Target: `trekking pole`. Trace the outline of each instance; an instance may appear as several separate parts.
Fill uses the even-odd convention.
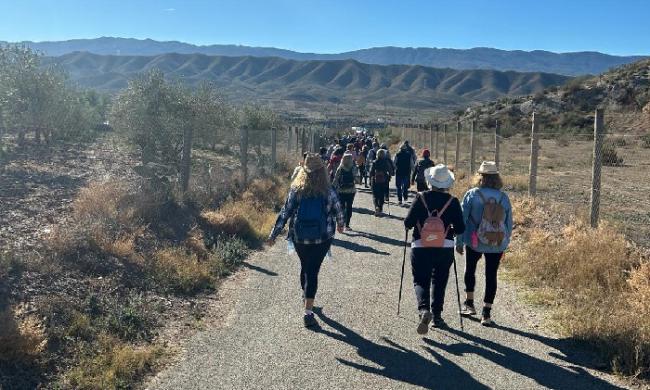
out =
[[[458,279],[456,263],[455,258],[455,253],[453,259],[454,270],[456,285],[457,295],[457,299],[459,310],[459,312],[458,310],[460,320],[461,330],[464,331],[463,321],[463,317],[461,313],[461,307],[460,296]]]
[[[399,316],[400,312],[401,301],[402,295],[403,282],[405,267],[406,255],[408,239],[408,230],[406,230],[404,245],[403,257],[403,261],[401,271],[401,276],[399,292],[398,297],[398,301],[397,316]]]

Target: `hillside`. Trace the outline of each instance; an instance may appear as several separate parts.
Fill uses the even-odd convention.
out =
[[[528,129],[531,112],[536,111],[541,117],[545,128],[566,131],[575,131],[581,129],[590,129],[593,125],[593,113],[598,106],[607,110],[608,126],[614,132],[628,132],[637,133],[650,132],[650,60],[644,60],[623,66],[594,77],[573,79],[562,87],[552,87],[533,95],[511,99],[506,98],[469,109],[463,115],[467,117],[477,117],[483,120],[486,126],[492,126],[496,118],[505,126],[520,129]]]
[[[83,51],[105,55],[142,55],[149,56],[170,53],[232,56],[277,57],[296,60],[345,60],[350,59],[369,64],[390,65],[397,64],[459,69],[491,69],[503,71],[536,72],[556,73],[573,76],[589,74],[599,74],[611,68],[639,60],[641,56],[616,56],[595,52],[557,53],[539,50],[533,51],[511,51],[488,48],[459,49],[437,48],[376,47],[340,53],[328,54],[304,53],[274,48],[242,46],[238,45],[213,45],[201,46],[175,41],[162,42],[149,39],[142,40],[127,38],[101,37],[103,38],[47,42],[21,42],[28,46],[38,50],[49,56],[59,56],[79,51]]]
[[[86,53],[75,53],[47,59],[47,63],[60,65],[68,72],[72,80],[83,86],[108,91],[115,91],[126,86],[128,80],[143,72],[155,68],[161,69],[170,78],[179,80],[190,85],[195,85],[203,81],[210,81],[221,87],[226,95],[233,100],[264,100],[324,103],[371,104],[413,108],[459,107],[473,102],[490,100],[505,96],[514,96],[535,93],[547,87],[565,83],[569,77],[554,74],[505,72],[489,70],[468,70],[438,69],[419,66],[399,65],[382,66],[365,64],[350,60],[340,61],[301,61],[287,60],[275,57],[237,57],[173,54],[166,54],[155,56],[105,56]]]

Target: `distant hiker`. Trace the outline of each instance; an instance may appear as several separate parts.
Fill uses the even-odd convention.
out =
[[[294,169],[293,174],[292,172],[291,179],[293,181],[295,179],[302,168],[303,166],[304,160],[306,157],[307,153],[303,153],[303,158]]]
[[[410,144],[408,140],[405,140],[403,144],[403,147],[409,152],[411,156],[412,164],[411,168],[413,169],[416,163],[417,159],[417,155],[414,149]]]
[[[354,143],[350,143],[347,145],[347,149],[345,153],[348,153],[352,155],[354,161],[358,157],[358,153],[355,149],[355,145]]]
[[[364,185],[365,188],[368,188],[368,178],[366,166],[367,158],[369,152],[369,148],[364,144],[361,151],[358,156],[356,161],[357,167],[361,181]]]
[[[342,234],[344,228],[345,218],[337,194],[331,186],[325,166],[319,156],[315,154],[308,154],[301,170],[293,181],[287,198],[268,240],[268,244],[272,245],[289,220],[289,234],[288,238],[294,245],[301,264],[300,277],[300,283],[303,293],[305,311],[304,316],[304,326],[313,327],[318,325],[312,310],[318,285],[318,276],[321,265],[330,248],[336,230]]]
[[[410,184],[410,180],[412,165],[412,155],[409,149],[408,144],[404,143],[396,154],[394,159],[395,171],[395,177],[397,192],[397,196],[399,205],[402,205],[402,200],[407,201]]]
[[[324,162],[327,163],[329,160],[329,158],[327,154],[327,148],[323,147],[322,146],[319,150],[319,155]]]
[[[338,194],[344,210],[345,218],[345,226],[347,230],[350,230],[350,222],[352,215],[352,207],[356,193],[355,179],[357,175],[357,169],[354,160],[353,155],[346,152],[343,157],[342,161],[335,175],[333,185]]]
[[[386,152],[386,157],[389,167],[389,175],[385,183],[385,187],[384,191],[385,197],[385,202],[389,202],[390,191],[389,186],[391,178],[391,177],[395,175],[395,166],[391,157],[390,151],[388,150],[388,146],[384,143],[382,143],[380,147],[381,150],[385,150]]]
[[[464,278],[466,295],[466,299],[460,314],[467,316],[471,316],[476,314],[474,303],[475,274],[478,261],[484,255],[486,264],[485,273],[486,282],[484,302],[481,323],[486,326],[492,326],[491,311],[497,289],[497,273],[501,258],[509,244],[513,227],[511,203],[507,194],[502,191],[503,183],[495,163],[490,161],[484,161],[479,168],[476,179],[476,187],[469,190],[464,196],[462,204],[464,222],[468,225],[464,235],[457,237],[456,248],[458,253],[463,254],[463,244],[466,252],[466,265]]]
[[[330,159],[327,168],[329,174],[330,180],[333,180],[334,175],[340,164],[342,158],[345,151],[342,147],[339,147],[339,148],[335,150]]]
[[[366,157],[366,172],[368,172],[369,173],[373,163],[376,159],[377,158],[377,154],[380,145],[376,142],[373,142],[372,147],[373,148],[370,148]]]
[[[416,184],[418,192],[427,190],[427,185],[424,172],[425,173],[426,169],[433,167],[435,164],[430,158],[430,152],[428,149],[424,149],[422,153],[422,158],[416,165],[411,178],[412,184]]]
[[[433,327],[442,327],[446,325],[441,315],[443,308],[445,294],[450,268],[454,260],[454,236],[462,234],[465,230],[460,202],[447,192],[455,180],[453,173],[444,165],[440,164],[425,171],[425,177],[431,190],[418,193],[404,221],[407,230],[414,228],[411,246],[411,261],[414,284],[419,314],[418,334],[427,334],[429,323],[433,320]],[[431,300],[431,290],[434,294]]]
[[[369,174],[371,179],[371,183],[373,194],[373,200],[375,208],[375,216],[381,216],[383,212],[383,206],[385,202],[385,198],[387,189],[387,183],[390,178],[391,166],[390,161],[386,156],[386,150],[380,148],[377,152],[377,157],[371,166]]]

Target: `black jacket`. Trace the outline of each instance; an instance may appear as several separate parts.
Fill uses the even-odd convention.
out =
[[[425,191],[418,195],[412,205],[404,221],[406,229],[410,229],[415,228],[413,233],[413,241],[420,239],[420,233],[416,227],[418,224],[423,225],[428,216],[424,203],[420,197],[424,196],[430,211],[438,210],[442,209],[451,196],[450,194],[436,191]],[[465,226],[460,202],[457,198],[453,198],[449,206],[441,217],[446,227],[451,226],[447,235],[447,239],[453,240],[455,235],[459,235],[465,232]]]
[[[420,172],[424,173],[425,170],[434,166],[436,164],[429,158],[423,158],[422,160],[418,161],[418,162],[413,172],[411,180],[416,181],[417,180],[417,176]]]
[[[402,149],[395,155],[396,177],[409,177],[411,173],[412,156],[410,151],[407,149]]]
[[[387,180],[391,175],[392,167],[389,158],[383,158],[381,159],[377,159],[372,163],[369,174],[373,183],[374,183],[375,171],[381,171],[385,173]]]

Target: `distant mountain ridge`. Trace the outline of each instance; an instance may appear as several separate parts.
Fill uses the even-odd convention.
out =
[[[442,69],[409,65],[391,65],[387,66],[364,64],[353,60],[331,61],[302,61],[288,60],[276,57],[244,57],[210,56],[199,54],[166,54],[155,56],[113,56],[84,53],[73,53],[58,57],[45,57],[45,63],[62,66],[69,74],[72,80],[83,86],[109,91],[114,91],[126,87],[128,80],[150,69],[159,68],[169,77],[193,86],[203,81],[213,82],[234,100],[278,100],[317,103],[342,103],[385,104],[390,106],[416,108],[455,107],[473,102],[489,100],[505,96],[516,96],[539,92],[547,87],[565,83],[570,77],[552,74],[536,73],[501,72],[492,70],[464,70]]]
[[[28,46],[41,51],[50,56],[58,56],[79,51],[105,55],[141,55],[148,56],[169,53],[235,56],[274,57],[296,60],[343,60],[350,59],[369,64],[390,65],[420,65],[441,68],[464,69],[489,69],[507,71],[555,73],[572,76],[601,73],[615,67],[637,61],[646,57],[640,56],[617,56],[594,52],[556,53],[541,50],[531,51],[515,50],[511,51],[488,48],[456,49],[440,48],[420,48],[378,47],[333,54],[302,53],[284,49],[230,45],[211,45],[201,46],[175,41],[162,42],[149,39],[143,39],[102,37],[93,39],[80,39],[52,42],[21,42]]]

